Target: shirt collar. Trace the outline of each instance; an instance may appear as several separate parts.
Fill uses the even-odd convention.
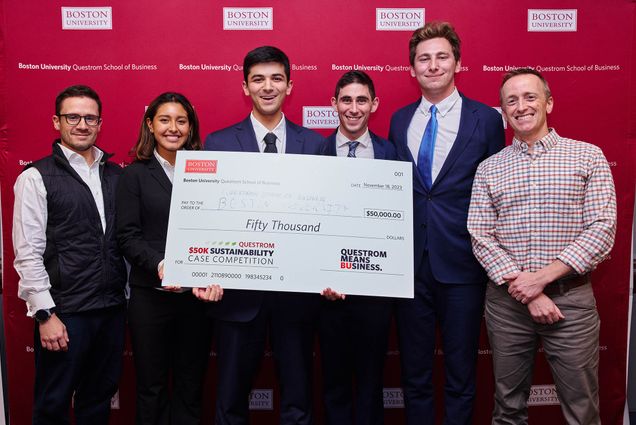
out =
[[[367,127],[366,132],[357,139],[353,140],[348,139],[341,131],[339,126],[336,136],[336,147],[342,147],[350,141],[356,141],[360,143],[364,148],[367,148],[371,142],[370,132]]]
[[[460,98],[461,97],[456,87],[453,91],[447,98],[436,104],[437,109],[441,116],[445,116],[455,105]],[[434,104],[430,102],[423,96],[422,97],[419,108],[421,112],[422,112],[426,115],[430,115],[430,107]]]
[[[266,134],[270,132],[265,126],[256,119],[252,112],[250,115],[251,122],[255,133],[256,138],[259,143],[263,140]],[[286,126],[285,121],[285,115],[281,112],[282,118],[276,126],[271,132],[274,133],[281,142],[285,139],[285,130]]]
[[[154,149],[153,152],[154,155],[157,160],[161,166],[165,168],[166,167],[174,168],[174,165],[170,164],[170,162],[165,159],[160,155],[156,149]]]
[[[542,146],[543,150],[548,151],[555,147],[558,142],[560,137],[554,129],[555,128],[549,128],[549,131],[547,135],[535,142],[535,146]],[[526,153],[528,151],[529,147],[527,143],[518,139],[514,136],[512,143],[513,149],[518,152]]]
[[[65,146],[60,142],[59,145],[68,161],[72,164],[87,164],[83,156]],[[100,163],[103,157],[104,153],[98,148],[96,146],[92,146],[93,155],[94,161],[92,164],[88,164],[89,167],[91,167],[95,164]]]

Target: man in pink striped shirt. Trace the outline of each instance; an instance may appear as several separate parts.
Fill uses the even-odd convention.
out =
[[[541,338],[567,423],[600,424],[598,404],[598,338],[600,325],[589,274],[609,253],[613,245],[616,228],[616,197],[610,168],[601,150],[594,145],[561,137],[547,125],[547,115],[553,110],[553,100],[547,82],[540,73],[532,69],[522,68],[505,74],[500,91],[503,114],[514,131],[513,144],[480,164],[475,177],[468,220],[475,255],[487,272],[490,280],[486,296],[485,316],[493,357],[496,391],[492,424],[527,424],[527,405],[537,344]]]

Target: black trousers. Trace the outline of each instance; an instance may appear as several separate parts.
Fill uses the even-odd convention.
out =
[[[383,374],[387,348],[392,308],[392,299],[378,297],[348,296],[345,300],[329,301],[325,299],[322,303],[320,325],[320,347],[322,366],[323,388],[323,396],[325,411],[325,424],[330,425],[380,425],[384,423],[383,388]]]
[[[218,351],[218,381],[217,386],[216,425],[245,425],[249,423],[248,396],[262,360],[267,336],[269,331],[280,388],[280,425],[313,425],[312,369],[315,328],[318,317],[319,301],[318,295],[306,294],[295,296],[299,303],[293,306],[289,305],[289,296],[273,292],[265,295],[263,305],[255,318],[248,322],[234,322],[217,319]]]
[[[183,425],[200,424],[202,393],[202,389],[208,362],[212,333],[211,321],[204,313],[204,303],[196,299],[191,292],[175,293],[149,288],[132,287],[129,308],[129,323],[131,334],[136,375],[136,423],[147,425],[168,424]]]
[[[35,376],[33,418],[33,425],[70,424],[69,411],[73,394],[75,421],[76,425],[108,425],[111,398],[116,392],[121,373],[125,328],[125,308],[119,307],[72,314],[57,314],[65,326],[69,337],[68,352],[52,352],[41,347],[38,323],[35,327]]]

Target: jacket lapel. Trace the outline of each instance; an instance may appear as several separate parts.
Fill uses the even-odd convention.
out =
[[[325,141],[326,144],[323,153],[324,155],[333,156],[337,156],[336,139],[336,135],[337,129],[336,132],[332,133]]]
[[[249,115],[245,120],[244,120],[235,126],[237,139],[242,151],[249,152],[259,152],[258,144],[256,138],[254,130]]]
[[[441,182],[465,149],[469,143],[476,128],[478,123],[478,118],[476,118],[474,110],[471,106],[469,100],[462,96],[462,107],[460,119],[460,123],[457,136],[455,141],[437,177],[433,183],[432,188],[433,188]]]
[[[386,159],[386,151],[385,146],[381,143],[376,135],[370,131],[369,132],[370,134],[373,147],[374,157],[376,159]]]
[[[286,153],[295,154],[301,154],[303,151],[304,139],[300,133],[296,125],[292,123],[286,118],[285,120],[286,126],[286,138],[285,145],[286,143],[285,151]]]
[[[147,165],[151,175],[159,184],[160,186],[170,194],[172,190],[172,184],[166,174],[161,165],[158,161],[154,155],[153,155]]]

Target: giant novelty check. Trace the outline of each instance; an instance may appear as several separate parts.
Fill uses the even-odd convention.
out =
[[[163,284],[187,287],[203,287],[214,282],[225,288],[319,293],[328,286],[339,293],[399,297],[413,297],[412,165],[402,162],[303,155],[180,151],[177,156],[169,221]]]

